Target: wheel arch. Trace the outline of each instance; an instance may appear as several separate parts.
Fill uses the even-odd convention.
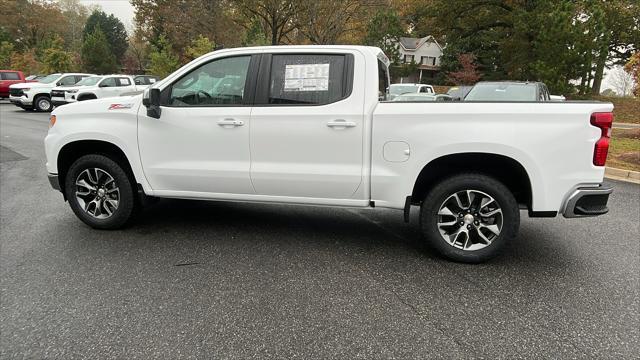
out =
[[[131,162],[124,151],[118,146],[110,142],[102,140],[77,140],[68,143],[63,146],[58,153],[57,159],[58,181],[64,195],[65,183],[65,179],[68,171],[71,166],[76,160],[85,155],[92,154],[98,154],[106,156],[115,161],[122,166],[125,172],[133,184],[137,187],[138,182],[132,168]]]
[[[86,93],[82,93],[77,96],[77,101],[81,101],[95,99],[99,98],[93,93],[88,92]]]
[[[467,152],[444,155],[432,160],[423,167],[415,181],[412,191],[411,198],[413,204],[419,204],[433,186],[447,177],[466,172],[474,172],[490,176],[503,183],[513,194],[519,204],[531,209],[533,197],[531,177],[520,162],[508,156],[498,154],[478,152]]]

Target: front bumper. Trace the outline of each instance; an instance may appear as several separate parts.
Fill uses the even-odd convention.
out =
[[[32,100],[24,96],[19,97],[13,96],[9,96],[9,101],[13,104],[20,107],[28,106],[32,106]]]
[[[565,218],[570,218],[596,216],[605,214],[609,211],[607,204],[609,196],[613,191],[613,187],[601,184],[599,187],[587,187],[577,188],[568,198],[564,207],[563,214]]]
[[[53,174],[49,173],[48,175],[48,179],[52,188],[56,190],[61,191],[61,189],[57,174]]]
[[[58,106],[63,105],[69,103],[64,98],[56,97],[52,97],[51,101],[54,106]]]

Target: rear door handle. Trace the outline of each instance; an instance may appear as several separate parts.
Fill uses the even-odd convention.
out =
[[[240,120],[236,120],[231,118],[227,118],[222,120],[217,121],[217,123],[219,126],[226,127],[232,127],[243,126],[244,124],[244,122]]]
[[[337,128],[346,128],[355,127],[356,123],[351,121],[347,121],[342,119],[336,119],[338,120],[333,120],[328,122],[327,125],[328,127]]]

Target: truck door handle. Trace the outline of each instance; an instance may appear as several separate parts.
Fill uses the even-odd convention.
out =
[[[342,119],[336,119],[338,120],[333,120],[328,122],[327,125],[328,127],[337,128],[346,128],[355,127],[356,123],[351,121],[347,121]]]
[[[226,127],[232,127],[243,126],[244,124],[244,122],[240,120],[236,120],[231,118],[227,118],[222,120],[217,121],[217,123],[219,126]]]

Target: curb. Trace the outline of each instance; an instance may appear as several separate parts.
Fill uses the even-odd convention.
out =
[[[605,177],[616,180],[620,180],[637,184],[640,184],[640,172],[629,170],[614,168],[610,167],[606,167],[605,172]]]

